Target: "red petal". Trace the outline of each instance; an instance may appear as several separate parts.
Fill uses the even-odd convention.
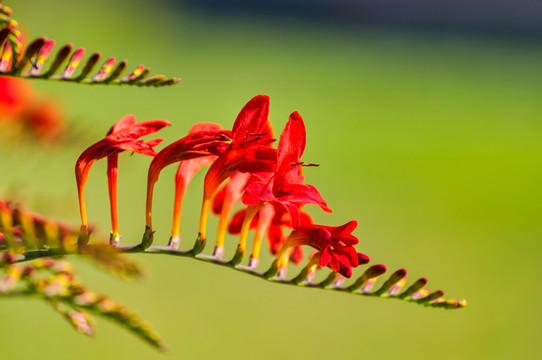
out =
[[[322,198],[320,194],[316,188],[312,185],[300,184],[284,184],[280,187],[279,191],[275,191],[275,194],[278,200],[282,202],[292,202],[304,204],[315,204],[321,207],[324,211],[329,212],[333,212],[328,207],[326,202]]]
[[[158,138],[154,139],[152,139],[150,140],[144,141],[145,144],[150,147],[154,147],[160,144],[164,139]]]
[[[324,267],[328,265],[332,259],[332,257],[327,248],[322,251],[319,261],[319,265],[322,267]]]
[[[119,142],[114,146],[117,148],[126,151],[139,153],[141,154],[153,156],[156,155],[156,151],[142,141],[140,140],[132,140],[130,141],[125,141]]]
[[[246,208],[243,209],[234,214],[230,221],[229,227],[228,228],[228,232],[231,234],[239,234],[246,215]]]
[[[248,134],[260,134],[265,128],[268,120],[269,108],[269,97],[264,95],[257,95],[246,104],[240,112],[236,119],[232,129],[233,141],[236,142],[240,142],[246,139]]]
[[[301,246],[296,246],[293,250],[290,256],[290,260],[292,261],[296,264],[300,264],[303,259],[304,255],[303,256],[303,251]]]
[[[123,117],[116,122],[107,133],[107,136],[127,129],[134,125],[136,123],[136,119],[134,115],[130,114]]]
[[[129,127],[116,131],[109,135],[110,137],[121,138],[136,138],[150,134],[155,132],[167,126],[171,125],[168,121],[162,120],[150,120],[136,123]]]
[[[243,195],[242,200],[243,204],[248,206],[260,204],[262,202],[266,201],[275,200],[275,197],[272,191],[272,173],[265,173],[269,176],[259,177],[251,177]],[[257,181],[250,182],[254,180]]]
[[[290,217],[290,224],[292,229],[299,229],[301,224],[300,219],[300,213],[298,208],[299,207],[294,204],[289,202],[281,202],[281,204],[285,206],[287,209],[289,213]]]
[[[231,234],[239,234],[246,215],[246,208],[245,208],[234,214],[234,215],[230,221],[229,227],[228,228],[228,232]],[[251,219],[250,229],[254,229],[257,225],[258,219],[258,215],[254,216],[252,220]]]
[[[276,254],[285,241],[283,234],[281,225],[271,225],[268,230],[268,234],[267,235],[271,253]]]
[[[278,150],[277,161],[278,165],[277,166],[279,173],[286,173],[292,170],[293,168],[291,164],[299,162],[306,145],[306,130],[302,119],[298,113],[294,112],[290,116],[289,120],[285,128],[280,137],[277,152]]]

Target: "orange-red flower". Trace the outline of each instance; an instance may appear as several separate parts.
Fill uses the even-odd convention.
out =
[[[259,95],[249,101],[240,112],[233,126],[231,137],[231,142],[225,150],[213,163],[205,176],[203,201],[200,219],[199,238],[205,240],[207,218],[211,202],[221,184],[228,178],[237,172],[250,173],[265,171],[274,171],[276,159],[276,150],[267,146],[275,141],[270,136],[268,120],[269,104],[269,96]]]
[[[175,180],[175,196],[173,216],[172,232],[169,246],[178,247],[180,240],[180,222],[183,198],[189,183],[195,174],[201,169],[212,162],[217,158],[218,151],[217,154],[207,155],[193,158],[188,160],[180,161]],[[190,129],[189,134],[192,134],[200,132],[213,132],[225,134],[220,125],[213,123],[197,123]]]
[[[301,220],[299,207],[304,204],[310,203],[319,205],[325,212],[331,212],[315,187],[311,185],[303,184],[304,178],[301,172],[301,165],[314,166],[314,164],[305,164],[300,159],[304,151],[306,143],[306,133],[303,121],[296,111],[290,115],[289,121],[280,137],[277,153],[277,159],[274,172],[255,172],[249,180],[242,199],[243,203],[248,206],[243,224],[241,228],[239,243],[234,262],[240,261],[244,255],[250,223],[261,207],[270,202],[277,203],[286,208],[290,214],[291,226],[294,230],[299,228]],[[255,249],[259,252],[259,243]]]
[[[146,222],[147,229],[152,229],[152,202],[154,186],[159,177],[161,170],[165,167],[176,162],[211,156],[217,156],[222,153],[227,145],[226,141],[232,137],[230,131],[221,130],[218,124],[206,124],[202,126],[203,131],[195,131],[166,147],[156,155],[150,165],[147,178]],[[196,163],[186,165],[187,169],[181,171],[192,172],[195,168]]]
[[[316,188],[311,185],[303,184],[304,178],[301,173],[301,165],[314,165],[312,164],[304,164],[301,159],[306,143],[306,133],[303,121],[298,112],[290,114],[290,118],[281,136],[277,151],[277,169],[275,173],[258,173],[251,178],[242,199],[244,205],[255,206],[268,202],[278,202],[289,210],[292,228],[296,229],[300,226],[301,218],[299,208],[301,204],[318,204],[325,212],[331,212],[327,205]]]
[[[352,268],[358,267],[361,259],[364,263],[368,261],[368,257],[363,254],[358,254],[353,245],[358,244],[358,239],[350,233],[357,227],[357,221],[351,221],[341,226],[334,227],[312,224],[314,225],[303,226],[291,233],[286,242],[277,254],[277,258],[279,263],[279,268],[286,266],[290,252],[292,247],[306,245],[313,247],[320,252],[319,266],[328,266],[342,275],[349,278],[352,274]]]
[[[118,170],[117,165],[119,152],[128,151],[153,156],[157,153],[152,148],[160,143],[163,139],[153,139],[148,141],[144,141],[138,138],[155,132],[166,126],[171,124],[164,120],[151,120],[138,123],[133,115],[128,115],[116,121],[118,122],[110,129],[105,138],[92,145],[82,153],[76,163],[75,170],[78,192],[82,225],[82,229],[85,233],[88,229],[88,224],[84,199],[84,187],[91,167],[94,162],[104,157],[108,157],[108,168],[107,172],[111,206],[112,228],[112,242],[118,242],[118,227],[116,206],[117,182],[117,178]]]

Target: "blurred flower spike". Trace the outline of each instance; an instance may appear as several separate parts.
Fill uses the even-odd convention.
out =
[[[139,137],[151,134],[171,124],[164,120],[151,120],[138,123],[133,115],[127,115],[117,121],[108,132],[105,138],[92,145],[81,154],[76,163],[75,170],[79,201],[81,221],[81,241],[85,242],[88,241],[89,230],[84,197],[84,187],[92,164],[97,160],[107,157],[107,171],[111,213],[111,244],[118,244],[120,240],[118,225],[117,206],[117,186],[118,164],[118,152],[127,151],[152,156],[156,155],[156,151],[152,148],[160,143],[163,139],[141,140]]]

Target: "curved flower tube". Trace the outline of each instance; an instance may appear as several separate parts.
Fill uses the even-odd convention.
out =
[[[180,223],[183,199],[190,182],[197,172],[214,161],[218,157],[215,155],[208,155],[190,159],[180,162],[175,178],[175,196],[171,237],[170,239],[169,246],[176,248],[180,245]],[[220,125],[213,123],[197,123],[191,127],[189,134],[206,131],[220,131],[222,130]]]
[[[214,129],[194,132],[167,146],[156,155],[151,163],[148,171],[147,182],[146,213],[146,229],[143,241],[143,246],[149,246],[152,242],[152,202],[154,186],[159,177],[161,170],[165,167],[176,162],[189,160],[203,157],[220,155],[224,150],[227,145],[226,141],[230,139],[230,134],[228,131],[220,130],[215,127]]]

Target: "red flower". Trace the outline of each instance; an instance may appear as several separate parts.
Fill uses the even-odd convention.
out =
[[[312,247],[320,252],[319,266],[328,266],[342,275],[349,278],[352,274],[352,269],[359,265],[361,259],[369,260],[367,256],[363,254],[358,254],[353,245],[358,244],[358,239],[350,233],[357,227],[357,221],[351,221],[343,225],[335,227],[319,225],[314,225],[304,226],[292,232],[284,245],[278,253],[277,258],[279,262],[279,267],[284,267],[287,263],[287,261],[291,248],[295,246],[307,245]]]
[[[176,175],[175,182],[175,197],[173,217],[172,232],[170,242],[170,246],[174,247],[178,247],[180,240],[180,222],[183,198],[189,183],[195,174],[201,169],[216,159],[218,155],[208,155],[190,159],[180,162]],[[192,134],[200,132],[223,132],[220,125],[212,123],[197,123],[191,127],[189,134]]]
[[[217,156],[221,154],[227,145],[226,141],[230,139],[230,131],[220,130],[219,126],[215,124],[204,124],[202,127],[203,131],[196,131],[191,133],[185,137],[167,146],[155,156],[149,167],[147,182],[146,221],[146,225],[148,229],[152,229],[152,198],[154,185],[158,179],[161,171],[166,166],[176,162],[211,156]],[[192,163],[192,165],[188,164],[186,169],[180,171],[194,171],[196,163]]]
[[[242,200],[245,205],[254,206],[270,201],[280,203],[288,209],[291,217],[291,226],[295,229],[299,228],[301,219],[299,208],[300,204],[318,204],[325,212],[331,212],[326,203],[314,186],[303,184],[304,178],[301,173],[301,164],[310,166],[314,164],[304,164],[300,159],[304,151],[306,142],[306,133],[303,121],[298,112],[293,112],[280,138],[277,153],[277,169],[275,173],[260,173],[254,175],[248,185]]]
[[[276,150],[267,146],[275,140],[270,137],[270,128],[268,123],[269,97],[262,95],[258,95],[249,101],[240,112],[233,126],[231,136],[232,142],[210,167],[205,177],[204,184],[204,193],[199,232],[201,240],[206,238],[206,222],[211,201],[221,184],[228,178],[237,172],[250,173],[274,170],[276,159]]]
[[[116,121],[118,122],[110,129],[105,138],[92,145],[81,154],[76,163],[75,170],[78,192],[82,225],[82,230],[87,231],[88,225],[84,200],[84,186],[87,179],[91,166],[95,161],[105,157],[108,157],[108,168],[107,172],[110,197],[112,228],[112,241],[118,241],[118,227],[116,205],[117,183],[117,178],[118,170],[117,165],[119,152],[128,151],[153,156],[157,153],[152,148],[160,143],[163,139],[154,139],[147,141],[140,140],[139,137],[153,133],[171,124],[164,120],[151,120],[138,123],[133,115],[128,115]]]

